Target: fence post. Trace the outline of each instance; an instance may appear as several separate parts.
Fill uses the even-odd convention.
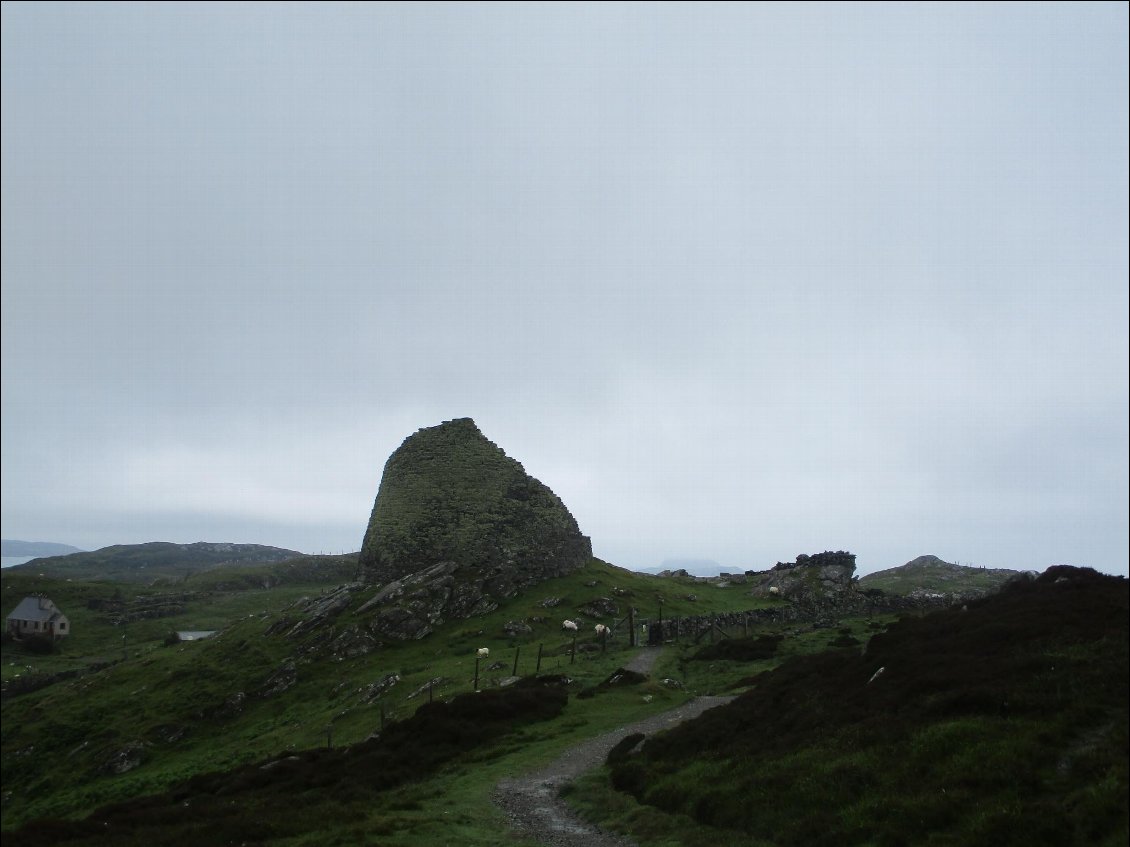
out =
[[[535,671],[535,675],[540,673],[540,668],[542,656],[543,644],[539,644],[538,653]]]
[[[629,605],[628,618],[630,641],[630,647],[637,647],[637,634],[635,629],[634,614],[634,608]]]
[[[474,691],[479,691],[479,666],[480,660],[477,655],[475,660],[474,681]]]
[[[520,646],[517,646],[516,648],[513,666],[512,673],[513,676],[517,676],[519,656],[520,654]]]

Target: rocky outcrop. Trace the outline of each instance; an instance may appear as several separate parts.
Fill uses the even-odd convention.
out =
[[[484,437],[471,419],[463,418],[422,430],[407,439],[387,461],[359,558],[359,582],[381,587],[357,612],[368,615],[373,633],[395,639],[421,639],[444,621],[484,614],[498,607],[499,601],[550,578],[565,575],[585,565],[592,558],[591,544],[563,503],[547,486],[527,474],[521,465]]]
[[[825,602],[842,600],[854,592],[855,555],[844,551],[827,552],[811,555],[798,555],[794,563],[777,563],[771,570],[762,572],[746,572],[745,576],[752,585],[752,593],[756,595],[772,595],[797,602]]]

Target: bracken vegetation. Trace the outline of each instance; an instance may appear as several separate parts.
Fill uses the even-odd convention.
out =
[[[373,804],[376,793],[428,778],[449,761],[529,723],[557,718],[569,698],[561,687],[532,679],[515,688],[460,695],[448,703],[426,703],[409,720],[391,725],[377,737],[347,748],[304,751],[248,765],[234,770],[196,776],[162,794],[107,806],[78,821],[38,819],[8,835],[41,843],[127,847],[157,844],[267,844],[321,829],[329,816],[339,822],[365,819],[358,809]]]
[[[915,844],[1115,845],[1127,843],[1128,597],[1126,580],[1070,568],[1052,568],[1038,579],[1016,582],[1000,595],[960,608],[904,619],[872,638],[865,651],[837,650],[795,658],[758,678],[753,688],[733,703],[647,742],[639,753],[612,766],[611,785],[646,804],[723,831],[743,833],[744,843],[788,845]]]

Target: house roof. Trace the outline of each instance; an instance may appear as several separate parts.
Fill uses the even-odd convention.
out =
[[[34,621],[49,621],[63,617],[61,613],[49,599],[34,596],[24,598],[11,613],[7,614],[7,619]]]

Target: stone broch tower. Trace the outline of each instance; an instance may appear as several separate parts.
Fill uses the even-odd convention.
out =
[[[362,546],[359,562],[359,579],[366,583],[383,585],[445,562],[454,564],[454,575],[463,580],[473,580],[494,598],[509,596],[522,588],[582,567],[592,557],[591,544],[561,500],[544,484],[527,474],[522,466],[485,437],[471,418],[461,418],[420,430],[405,440],[387,461]]]

